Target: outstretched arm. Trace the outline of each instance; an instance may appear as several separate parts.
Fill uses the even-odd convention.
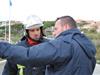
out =
[[[33,66],[44,65],[55,63],[62,62],[63,62],[67,59],[65,58],[69,59],[70,57],[70,50],[71,46],[69,44],[62,42],[60,41],[62,40],[54,40],[56,41],[52,41],[40,44],[36,46],[34,46],[27,48],[21,46],[13,45],[6,43],[2,43],[1,41],[0,46],[0,57],[8,59],[10,59],[16,63],[20,64],[28,66],[27,65]]]

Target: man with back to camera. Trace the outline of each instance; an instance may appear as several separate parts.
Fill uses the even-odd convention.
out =
[[[57,18],[57,19],[55,23],[54,31],[53,33],[56,38],[54,40],[44,43],[28,48],[23,47],[9,44],[10,43],[6,43],[0,42],[0,57],[8,59],[12,59],[11,60],[16,62],[16,63],[25,65],[36,66],[46,65],[46,68],[45,75],[92,75],[95,67],[96,61],[95,56],[96,52],[96,48],[95,47],[89,39],[77,29],[77,26],[75,20],[70,16],[64,16]],[[23,53],[19,53],[20,50],[24,52]]]

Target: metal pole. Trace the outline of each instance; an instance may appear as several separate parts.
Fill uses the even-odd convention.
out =
[[[11,13],[11,5],[9,5],[9,43],[11,43],[11,19],[10,21]]]
[[[9,44],[11,41],[11,28],[10,17],[10,10],[9,12]]]

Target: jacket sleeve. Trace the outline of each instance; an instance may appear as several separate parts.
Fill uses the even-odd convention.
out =
[[[17,75],[17,69],[16,65],[12,63],[9,61],[7,61],[4,67],[4,69],[2,73],[2,75]]]
[[[68,43],[58,39],[59,40],[55,40],[44,43],[34,46],[27,48],[20,46],[13,45],[6,43],[2,43],[1,41],[0,46],[0,57],[8,59],[10,59],[16,63],[24,65],[28,66],[27,65],[35,66],[42,65],[52,64],[55,64],[59,62],[64,62],[66,59],[66,61],[70,60],[71,56],[71,50],[70,52],[71,47],[72,46]]]

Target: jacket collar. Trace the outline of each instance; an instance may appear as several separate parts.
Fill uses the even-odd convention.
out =
[[[59,35],[58,36],[57,38],[61,36],[64,36],[70,34],[81,34],[80,30],[76,28],[68,30],[67,30],[63,32]]]
[[[27,43],[31,46],[39,44],[40,42],[33,41],[32,39],[28,38],[27,39]]]

